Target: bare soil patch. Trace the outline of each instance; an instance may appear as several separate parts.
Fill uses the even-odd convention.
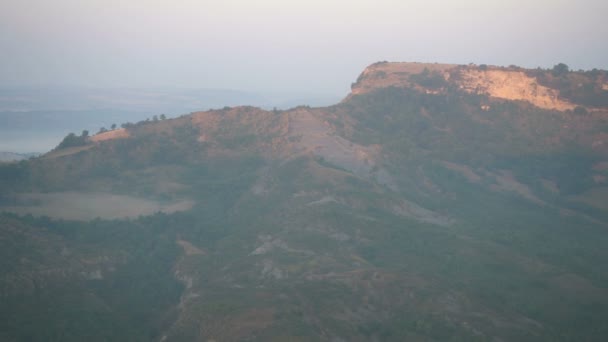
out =
[[[147,199],[115,194],[95,192],[58,192],[56,193],[30,193],[17,195],[15,203],[10,205],[0,207],[0,211],[10,212],[24,215],[29,214],[36,216],[47,216],[52,218],[74,220],[91,220],[97,218],[110,219],[131,218],[153,214],[157,212],[170,213],[188,210],[194,205],[193,201],[185,200],[168,203]]]

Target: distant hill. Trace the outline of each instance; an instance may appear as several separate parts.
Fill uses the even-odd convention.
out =
[[[602,261],[608,260],[608,73],[602,70],[574,72],[561,63],[548,70],[493,66],[379,62],[365,69],[341,102],[325,107],[298,106],[286,110],[241,106],[199,111],[173,118],[154,117],[98,133],[68,135],[55,149],[35,159],[0,166],[0,223],[0,340],[29,340],[292,341],[604,341],[608,333],[608,271]]]
[[[31,157],[34,157],[40,155],[37,153],[32,153],[24,154],[8,152],[0,152],[0,162],[7,162],[18,161],[27,159]]]

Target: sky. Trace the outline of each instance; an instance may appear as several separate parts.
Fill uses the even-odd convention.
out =
[[[574,69],[608,68],[608,0],[565,1],[561,0],[463,0],[459,1],[417,0],[376,0],[372,1],[342,0],[197,0],[9,0],[0,2],[0,86],[60,85],[99,87],[173,87],[235,89],[249,91],[341,95],[348,93],[350,85],[367,65],[377,61],[407,61],[509,65],[528,67],[550,67],[562,61]]]

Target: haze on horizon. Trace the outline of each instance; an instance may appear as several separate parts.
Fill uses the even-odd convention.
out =
[[[107,87],[146,87],[157,86],[236,89],[263,92],[313,93],[340,96],[348,92],[350,84],[365,66],[378,60],[489,64],[551,67],[561,61],[575,69],[608,68],[608,48],[605,43],[608,32],[608,3],[604,0],[584,0],[576,2],[560,0],[515,1],[490,1],[466,0],[455,2],[428,0],[323,1],[317,0],[295,1],[261,0],[185,1],[149,0],[111,1],[104,0],[24,0],[0,2],[0,86],[61,85]]]

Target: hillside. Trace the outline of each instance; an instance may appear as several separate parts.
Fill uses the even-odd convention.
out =
[[[10,341],[86,340],[139,341],[472,341],[604,341],[608,335],[608,272],[603,261],[608,260],[608,77],[606,71],[572,72],[560,66],[550,70],[527,70],[515,67],[380,62],[365,69],[342,102],[328,107],[268,111],[246,106],[191,113],[178,118],[123,125],[123,129],[81,137],[38,158],[0,166],[0,224],[1,276],[0,339]]]

